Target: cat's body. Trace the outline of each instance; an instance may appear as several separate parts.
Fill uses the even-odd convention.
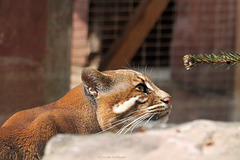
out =
[[[166,119],[171,110],[171,105],[167,105],[170,101],[169,95],[156,87],[148,77],[140,73],[130,70],[125,70],[107,71],[102,73],[96,70],[90,68],[86,68],[83,70],[82,77],[83,83],[69,92],[61,99],[51,104],[19,112],[15,114],[6,121],[0,129],[0,159],[39,159],[43,156],[43,151],[47,141],[53,136],[59,133],[89,134],[104,131],[115,131],[118,133],[125,133],[138,122],[144,120],[152,118],[155,119]]]

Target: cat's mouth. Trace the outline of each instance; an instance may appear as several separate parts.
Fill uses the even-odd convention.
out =
[[[148,107],[148,113],[152,114],[151,115],[150,118],[151,116],[150,120],[152,121],[155,121],[163,119],[169,116],[169,115],[171,111],[172,105],[169,105],[165,103],[161,104],[159,104],[151,106]]]
[[[170,112],[167,112],[163,114],[157,114],[153,115],[153,117],[149,120],[156,121],[162,119],[168,116]]]
[[[170,105],[163,103],[164,104],[159,104],[153,105],[148,107],[148,113],[152,114],[153,116],[153,114],[156,115],[154,114],[158,115],[162,115],[169,114],[170,111],[172,107],[172,105]]]

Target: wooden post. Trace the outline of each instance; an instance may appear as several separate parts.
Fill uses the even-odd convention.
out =
[[[240,121],[240,67],[237,67],[235,70],[235,75],[234,92],[234,104],[232,116],[232,120],[236,121]],[[235,24],[237,24],[236,29],[237,36],[236,37],[236,52],[240,52],[240,16],[238,16],[240,13],[240,3],[238,0],[237,2],[237,11],[236,16],[237,14],[236,19],[237,23]]]
[[[151,30],[156,22],[159,18],[167,6],[169,2],[169,0],[142,0],[135,12],[133,16],[132,16],[127,24],[121,37],[115,41],[102,61],[100,65],[100,70],[109,69],[117,69],[127,65],[133,57],[135,53],[136,53],[138,49],[144,41],[148,34]]]
[[[44,60],[45,72],[45,80],[44,103],[46,104],[55,101],[59,99],[69,91],[70,77],[70,67],[71,39],[72,17],[72,8],[73,0],[65,1],[51,0],[47,0],[47,23],[46,28],[47,26],[46,49],[46,55]]]

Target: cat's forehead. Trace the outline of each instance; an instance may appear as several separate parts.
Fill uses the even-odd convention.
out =
[[[128,77],[130,76],[131,77],[135,80],[140,81],[151,81],[151,79],[147,76],[142,73],[138,72],[134,70],[128,69],[121,69],[113,71],[108,71],[105,73],[112,75],[114,75],[115,77],[116,74]]]
[[[126,70],[126,72],[132,73],[134,76],[135,77],[144,81],[148,81],[151,80],[148,76],[140,72],[139,72],[132,70]]]

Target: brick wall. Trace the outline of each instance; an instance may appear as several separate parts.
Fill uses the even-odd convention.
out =
[[[72,43],[72,56],[71,60],[73,65],[83,66],[86,62],[87,54],[87,45],[88,27],[88,2],[89,4],[88,0],[76,0],[74,1],[73,14],[73,24]]]
[[[78,85],[81,81],[80,72],[81,74],[82,67],[86,64],[87,60],[88,51],[87,47],[88,31],[88,13],[89,1],[87,0],[76,0],[74,1],[73,12],[73,17],[72,30],[73,28],[72,35],[72,44],[71,63],[71,86],[69,87],[73,88]]]

